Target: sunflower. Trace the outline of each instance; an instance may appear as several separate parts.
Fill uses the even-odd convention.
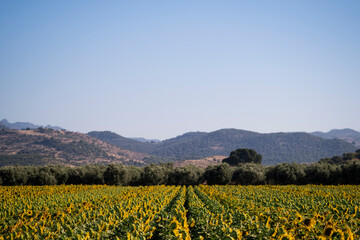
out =
[[[331,237],[334,231],[333,227],[331,226],[327,226],[329,227],[325,227],[323,234],[323,235],[327,237]]]
[[[178,236],[179,232],[178,233],[179,225],[179,224],[175,217],[172,218],[174,219],[170,222],[169,226],[175,236]]]
[[[302,214],[301,216],[299,213],[296,213],[296,221],[298,222],[302,222],[303,220]]]
[[[308,219],[310,218],[306,218],[304,221],[304,225],[309,229],[313,228],[316,224],[316,223],[315,219],[312,218]]]

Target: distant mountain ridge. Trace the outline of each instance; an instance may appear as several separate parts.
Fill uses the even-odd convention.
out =
[[[121,136],[111,132],[93,132],[87,133],[91,136],[122,148],[155,156],[169,160],[177,160],[196,159],[220,155],[228,156],[230,152],[238,148],[251,148],[255,150],[263,156],[263,164],[270,165],[285,162],[309,163],[318,161],[322,158],[329,157],[355,151],[356,147],[352,144],[339,139],[324,139],[304,132],[284,133],[273,133],[265,134],[243,130],[233,129],[223,129],[209,133],[201,132],[194,132],[186,133],[180,136],[162,141],[157,144],[136,142],[136,144]]]
[[[19,122],[11,123],[6,120],[8,119],[4,119],[0,121],[0,129],[2,124],[2,126],[4,126],[9,129],[21,130],[24,129],[35,129],[41,127],[43,127],[58,130],[64,130],[66,129],[57,126],[45,125],[47,126],[36,125],[32,123],[26,122]]]
[[[121,148],[137,152],[146,153],[151,152],[153,148],[153,144],[151,143],[146,142],[142,142],[129,138],[124,137],[110,131],[93,131],[88,133],[89,136],[93,137],[116,146],[122,146]]]
[[[60,130],[55,130],[48,128],[39,128],[30,130],[22,130],[4,129],[0,130],[0,166],[13,165],[38,165],[55,164],[77,166],[88,164],[98,164],[121,163],[139,166],[149,164],[143,160],[149,157],[147,154],[133,152],[126,149],[123,149],[91,137],[89,135],[80,133]]]
[[[360,147],[360,132],[358,132],[352,129],[346,128],[344,129],[333,129],[328,132],[322,132],[318,131],[310,133],[311,134],[315,136],[316,136],[328,139],[335,139],[335,138],[343,140],[347,142],[351,143],[357,147]]]
[[[30,123],[23,122],[9,123],[5,118],[0,123],[0,151],[0,164],[12,162],[14,158],[20,164],[26,163],[27,159],[35,164],[57,163],[61,164],[78,165],[90,163],[99,163],[122,162],[129,164],[144,165],[151,163],[185,160],[207,159],[211,162],[213,156],[228,156],[230,152],[238,148],[250,148],[255,150],[263,156],[263,164],[269,165],[287,162],[307,163],[316,162],[323,158],[327,158],[346,153],[353,152],[360,147],[360,133],[351,129],[334,129],[326,133],[322,132],[304,133],[306,132],[272,133],[266,134],[236,129],[223,129],[212,132],[189,132],[176,137],[161,141],[155,139],[133,138],[127,138],[109,131],[95,131],[84,134],[61,130],[62,128],[48,125],[44,127]],[[29,130],[16,130],[18,129],[31,129]],[[19,156],[26,159],[20,159]]]

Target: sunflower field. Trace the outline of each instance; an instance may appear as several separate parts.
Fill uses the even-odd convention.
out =
[[[124,187],[101,185],[62,185],[58,186],[0,186],[0,240],[5,239],[345,239],[360,239],[360,187],[351,185],[339,186],[318,186],[314,185],[298,186],[209,186],[205,185],[195,186],[154,186]]]

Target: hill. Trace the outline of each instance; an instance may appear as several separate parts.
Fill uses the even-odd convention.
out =
[[[155,146],[154,143],[144,142],[139,141],[129,138],[124,137],[110,131],[93,131],[88,133],[88,135],[92,137],[103,141],[119,147],[125,149],[132,151],[144,153],[148,153],[152,152]]]
[[[354,145],[359,148],[360,146],[360,132],[350,129],[346,128],[348,129],[334,129],[328,132],[320,132],[320,131],[309,133],[311,134],[315,136],[316,136],[328,139],[340,139],[353,144]]]
[[[61,130],[56,130],[43,128],[28,130],[14,130],[6,129],[0,130],[0,166],[9,165],[35,165],[56,164],[76,166],[87,164],[104,164],[112,162],[117,163],[122,163],[136,165],[145,165],[144,159],[149,155],[134,152],[120,148],[84,134],[80,133]]]
[[[36,129],[43,126],[32,124],[34,123],[24,122],[19,122],[11,123],[6,120],[8,119],[4,119],[0,121],[0,129],[6,128],[11,129],[21,130],[24,129]],[[57,126],[55,126],[47,125],[44,127],[57,130],[66,130],[62,128]]]
[[[325,139],[301,132],[289,133],[275,133],[265,134],[243,130],[231,129],[224,129],[208,133],[204,132],[194,132],[186,133],[180,136],[157,143],[146,143],[136,142],[136,144],[128,139],[114,133],[108,132],[90,132],[89,135],[124,149],[145,153],[154,156],[167,160],[176,160],[199,159],[215,156],[228,156],[230,152],[238,148],[250,148],[255,150],[263,156],[263,164],[270,165],[285,162],[309,163],[318,161],[322,158],[330,157],[348,152],[353,152],[357,149],[354,145],[339,139]]]

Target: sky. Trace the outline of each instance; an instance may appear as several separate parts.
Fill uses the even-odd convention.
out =
[[[20,1],[2,0],[0,4],[0,119],[6,118],[10,122],[29,122],[40,125],[57,125],[69,130],[83,132],[109,130],[127,137],[140,137],[166,139],[191,131],[203,131],[208,132],[224,128],[234,128],[260,132],[328,131],[332,129],[350,128],[360,131],[360,1],[317,0],[287,1],[274,0],[222,1],[201,0],[163,1]]]

